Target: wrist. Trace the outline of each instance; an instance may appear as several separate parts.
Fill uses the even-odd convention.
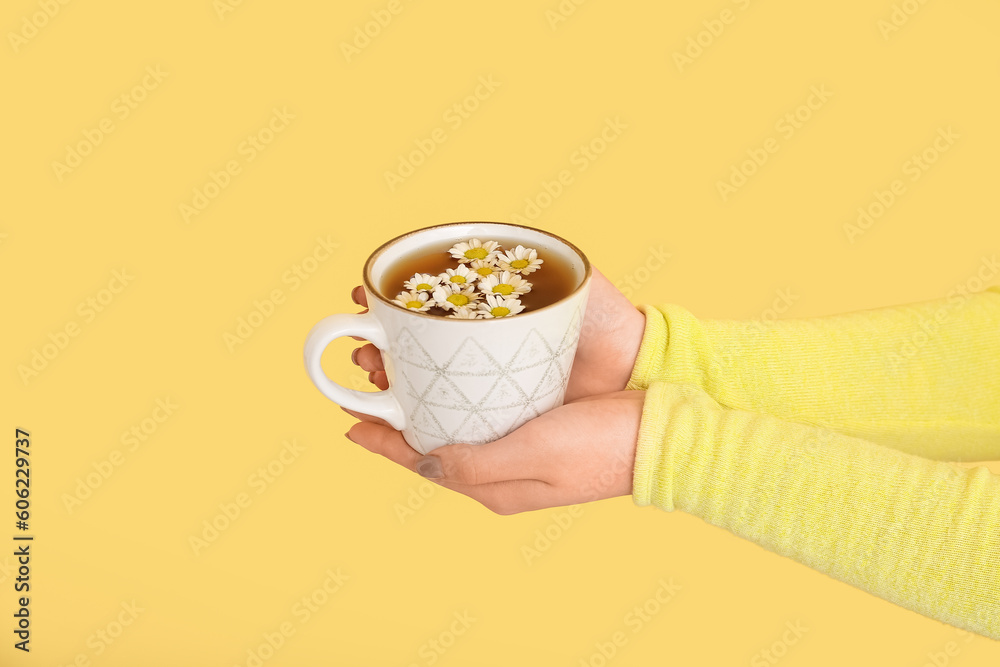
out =
[[[633,308],[621,321],[615,336],[617,341],[616,349],[618,357],[615,362],[615,377],[617,390],[631,389],[630,384],[635,373],[635,368],[645,336],[646,324],[646,317],[639,308]]]

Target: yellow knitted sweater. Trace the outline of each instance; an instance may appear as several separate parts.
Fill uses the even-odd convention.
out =
[[[1000,460],[1000,287],[983,292],[837,316],[766,323],[700,320],[678,306],[641,306],[647,325],[628,387],[647,391],[637,446],[633,485],[633,502],[670,511],[677,507],[762,546],[903,607],[963,629],[1000,640],[1000,478],[984,466],[965,467],[943,462]]]

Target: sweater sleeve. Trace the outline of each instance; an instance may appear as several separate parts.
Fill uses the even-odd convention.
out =
[[[634,465],[633,500],[639,506],[652,504],[668,512],[679,508],[761,546],[912,611],[994,639],[1000,639],[1000,478],[983,466],[968,468],[924,458],[816,426],[782,420],[774,416],[724,408],[695,386],[653,382],[646,394]]]
[[[938,300],[826,317],[766,322],[698,319],[678,305],[640,306],[646,317],[645,331],[628,388],[644,389],[656,381],[696,385],[724,406],[768,414],[824,427],[932,459],[956,461],[1000,460],[1000,291],[999,287],[976,293],[955,294]]]

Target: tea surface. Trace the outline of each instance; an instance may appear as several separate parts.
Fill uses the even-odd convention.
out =
[[[518,297],[526,312],[544,307],[560,300],[572,293],[576,286],[576,282],[573,271],[563,260],[551,253],[539,249],[538,257],[544,260],[540,268],[522,277],[532,284],[531,291]],[[380,289],[382,295],[391,301],[401,292],[405,290],[404,283],[416,273],[439,275],[449,268],[454,269],[460,264],[448,251],[449,247],[439,251],[417,251],[406,256],[385,271]],[[502,243],[503,250],[512,250],[518,243]],[[431,314],[444,314],[441,309],[433,308]]]

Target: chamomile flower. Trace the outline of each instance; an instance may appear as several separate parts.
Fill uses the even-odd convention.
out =
[[[472,320],[477,319],[481,319],[481,316],[478,310],[473,306],[469,306],[457,307],[447,315],[447,317],[457,319],[467,319]]]
[[[454,285],[474,284],[479,276],[474,273],[464,264],[460,264],[459,266],[453,269],[449,268],[438,276],[442,283]]]
[[[459,285],[449,286],[441,285],[435,288],[433,295],[434,304],[446,310],[451,310],[469,306],[480,300],[481,296],[475,291],[475,287],[471,284],[467,285]]]
[[[412,278],[404,283],[404,289],[422,292],[432,292],[441,282],[441,277],[429,274],[416,273]]]
[[[411,290],[402,292],[393,300],[393,303],[402,307],[419,312],[427,312],[434,303],[429,299],[430,295],[425,292]]]
[[[525,308],[516,297],[505,297],[500,295],[489,294],[485,296],[486,302],[478,304],[478,310],[481,317],[485,319],[497,318],[511,316],[520,313]]]
[[[463,264],[477,260],[483,260],[492,261],[498,253],[499,243],[494,241],[490,241],[482,242],[478,239],[473,238],[467,242],[460,242],[454,245],[449,251],[453,257]]]
[[[498,270],[494,261],[490,260],[474,260],[469,265],[470,270],[477,275],[477,279],[480,280],[497,272]]]
[[[488,276],[479,281],[479,286],[480,291],[487,295],[492,294],[500,295],[505,297],[510,296],[519,296],[527,293],[531,291],[531,283],[525,280],[517,274],[509,271],[503,271],[498,273]]]
[[[497,255],[497,264],[501,270],[517,273],[524,275],[529,274],[539,269],[544,260],[538,258],[537,254],[537,250],[518,245],[512,250],[505,251]]]

